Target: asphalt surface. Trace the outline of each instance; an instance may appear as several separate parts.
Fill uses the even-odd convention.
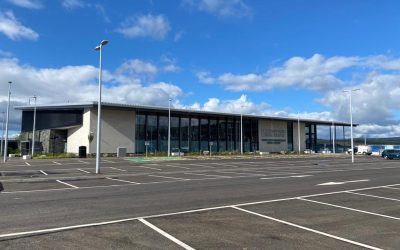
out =
[[[400,240],[400,161],[389,161],[376,157],[356,157],[356,162],[352,165],[348,156],[329,157],[251,158],[236,159],[228,158],[217,159],[162,161],[131,161],[126,159],[104,158],[100,175],[95,175],[94,159],[38,160],[23,161],[15,159],[0,165],[0,204],[1,208],[0,223],[0,249],[253,249],[398,249]]]

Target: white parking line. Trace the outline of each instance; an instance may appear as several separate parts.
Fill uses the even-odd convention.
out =
[[[370,212],[368,211],[356,209],[348,207],[332,204],[318,201],[307,199],[300,197],[299,200],[301,200],[318,204],[334,207],[348,210],[366,214],[373,215],[377,216],[391,219],[396,220],[400,220],[400,218],[398,217],[390,216],[382,214]]]
[[[219,209],[251,205],[269,203],[291,200],[299,199],[300,197],[289,197],[291,198],[286,198],[271,200],[267,200],[254,202],[244,203],[232,205],[228,205],[213,207],[197,209],[168,213],[152,215],[142,217],[138,217],[128,218],[118,220],[106,221],[94,223],[76,225],[64,227],[42,229],[31,231],[18,232],[14,233],[0,234],[0,239],[3,238],[44,233],[48,233],[66,230],[82,228],[105,225],[113,224],[122,222],[126,222],[136,220],[142,218],[156,218],[168,216],[175,215],[185,214],[198,212],[215,210]],[[386,187],[399,186],[400,184],[390,184],[392,185],[381,186],[377,186],[365,188],[332,192],[314,194],[310,195],[302,196],[301,197],[312,197],[343,193],[347,191],[358,191],[376,189],[382,188]],[[14,192],[2,192],[2,194],[25,193],[32,192],[30,191],[18,191]],[[103,186],[99,186],[93,187],[83,187],[79,189],[83,189],[98,188]],[[122,185],[112,185],[115,186],[124,186]],[[45,191],[44,189],[39,191]],[[141,183],[144,184],[149,184],[147,183]],[[126,184],[129,185],[134,185],[132,184]]]
[[[104,162],[111,163],[116,163],[114,161],[106,160],[101,160]]]
[[[389,189],[400,190],[400,188],[388,187],[383,187]]]
[[[147,175],[153,177],[165,178],[169,179],[182,180],[191,180],[189,179],[182,178],[170,177],[166,176],[154,175]]]
[[[133,167],[138,167],[145,168],[149,169],[162,171],[162,169],[150,167],[144,166],[135,166]]]
[[[275,179],[279,179],[294,178],[298,178],[309,177],[313,175],[298,175],[296,176],[291,176],[277,177],[273,177],[259,178],[263,180]]]
[[[32,165],[27,162],[25,162],[26,165],[30,166]]]
[[[284,224],[291,226],[308,231],[325,236],[331,238],[345,242],[355,245],[370,249],[378,250],[382,250],[381,249],[373,246],[354,241],[337,236],[320,231],[310,228],[306,227],[286,221],[278,219],[268,216],[261,214],[235,206],[231,206],[231,207],[240,211],[244,212],[264,218],[278,222]]]
[[[91,172],[81,169],[78,168],[77,170],[85,173],[91,173]]]
[[[58,165],[63,165],[60,163],[55,161],[51,161],[55,164]]]
[[[189,168],[180,166],[172,165],[166,165],[167,167],[171,167],[185,169],[191,169]]]
[[[110,180],[122,182],[134,184],[141,184],[141,183],[130,181],[120,179],[116,179],[109,177],[107,177],[105,178]]]
[[[198,164],[194,164],[190,163],[192,164],[188,164],[192,166],[197,166],[205,168],[217,168],[215,167],[206,165]]]
[[[89,163],[81,160],[78,160],[78,162],[86,164],[90,164]]]
[[[363,196],[377,198],[382,199],[394,201],[399,201],[400,203],[400,199],[398,199],[386,197],[379,196],[367,194],[360,193],[348,191],[345,193],[347,193]]]
[[[45,172],[46,171],[40,170],[39,170],[42,174],[47,175],[49,174]]]
[[[195,250],[195,249],[184,243],[166,232],[152,224],[145,220],[146,219],[140,218],[141,219],[137,219],[144,224],[157,232],[163,236],[167,238],[185,249],[190,250]]]
[[[56,180],[57,182],[68,186],[74,188],[78,189],[79,187],[73,185],[59,180]]]
[[[205,176],[214,177],[229,178],[234,178],[230,176],[216,175],[202,174],[196,173],[185,173],[183,174],[198,175]]]
[[[121,169],[114,167],[109,167],[109,168],[120,171],[126,172],[128,170]]]

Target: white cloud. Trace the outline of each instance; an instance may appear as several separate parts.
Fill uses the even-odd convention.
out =
[[[36,40],[40,37],[37,33],[30,28],[27,27],[21,24],[15,17],[12,11],[3,11],[5,12],[0,12],[0,32],[4,34],[9,38],[13,40],[25,39]]]
[[[197,9],[197,10],[206,12],[217,16],[224,17],[233,17],[237,18],[250,17],[253,15],[252,9],[246,4],[245,4],[243,0],[183,0],[183,5],[189,6],[189,7]]]
[[[274,88],[285,88],[290,87],[303,88],[320,91],[322,90],[339,88],[343,85],[343,81],[337,78],[335,74],[345,69],[356,65],[360,59],[356,57],[336,57],[326,58],[319,54],[315,54],[311,58],[293,57],[286,61],[282,66],[272,68],[262,74],[248,73],[250,74],[242,74],[224,73],[217,77],[211,77],[209,73],[205,74],[204,71],[197,75],[200,82],[211,83],[218,83],[223,85],[226,89],[236,91],[250,90],[251,91],[263,91],[270,90]]]
[[[116,70],[120,74],[127,74],[132,75],[143,74],[147,75],[152,76],[156,75],[158,73],[158,69],[157,68],[154,64],[137,59],[133,59],[125,62]]]
[[[14,58],[0,58],[0,82],[5,82],[12,81],[12,94],[11,99],[14,106],[23,105],[27,104],[28,97],[34,94],[38,95],[38,104],[60,103],[71,102],[81,102],[97,100],[97,93],[98,87],[97,82],[98,68],[90,65],[71,66],[67,66],[59,68],[38,68],[28,65],[24,65]],[[179,96],[183,95],[183,91],[177,86],[171,83],[149,81],[144,83],[142,79],[119,72],[110,72],[104,69],[103,100],[107,102],[163,106],[168,106],[168,98],[178,99]],[[0,84],[0,110],[5,110],[5,105],[7,101],[7,84]],[[18,112],[12,109],[12,130],[19,130],[20,118]],[[150,72],[144,67],[141,72]]]
[[[139,15],[134,17],[128,18],[123,22],[117,30],[120,33],[129,38],[144,37],[149,37],[158,40],[164,39],[167,34],[170,30],[170,25],[168,20],[165,16],[161,15],[153,15],[149,14],[147,15]]]
[[[7,0],[8,2],[17,6],[29,9],[40,9],[44,7],[42,3],[38,0]]]
[[[70,10],[72,9],[81,8],[85,7],[85,3],[81,0],[63,0],[61,4],[63,5],[61,6],[67,9],[71,9]]]

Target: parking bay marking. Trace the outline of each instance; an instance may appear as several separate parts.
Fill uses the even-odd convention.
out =
[[[187,250],[196,250],[193,248],[181,241],[171,235],[159,228],[142,218],[139,218],[141,219],[137,219],[141,222],[152,229],[160,234],[165,237],[182,247]]]
[[[147,175],[153,177],[164,178],[178,180],[191,180],[189,179],[182,178],[172,177],[164,176],[156,175]]]
[[[114,167],[109,167],[109,168],[120,171],[124,171],[124,172],[128,170],[121,169]]]
[[[388,200],[395,201],[400,201],[400,199],[398,199],[386,197],[373,195],[360,193],[348,191],[346,193],[357,195],[363,196],[376,198]]]
[[[135,166],[133,167],[138,167],[145,168],[149,169],[162,171],[162,169],[152,167],[144,166]]]
[[[91,173],[91,172],[81,169],[78,168],[77,170],[85,173]]]
[[[47,175],[49,174],[45,172],[46,171],[40,170],[39,170],[42,174]]]
[[[141,184],[141,183],[130,181],[120,179],[116,179],[109,177],[107,177],[105,178],[110,180],[122,182],[134,184]]]
[[[168,216],[175,215],[185,214],[198,212],[215,210],[219,209],[243,206],[267,203],[271,203],[275,202],[299,199],[301,197],[290,197],[288,198],[284,198],[272,200],[267,200],[254,202],[244,203],[232,205],[227,205],[215,207],[203,208],[183,211],[153,215],[138,217],[128,218],[116,220],[106,221],[94,223],[84,224],[69,226],[54,228],[48,228],[31,231],[18,232],[14,233],[0,234],[0,239],[10,237],[29,235],[37,234],[42,233],[48,233],[69,230],[74,229],[113,224],[137,220],[141,218],[156,218]],[[302,198],[307,197],[312,197],[343,193],[347,191],[359,191],[375,189],[388,187],[399,186],[400,184],[390,184],[392,185],[381,186],[377,186],[365,188],[356,189],[323,193],[301,196]],[[20,192],[1,192],[11,194]],[[81,189],[89,188],[93,188],[91,187],[84,187]],[[25,192],[31,192],[29,191],[22,191]],[[371,248],[374,249],[380,249],[378,248]]]
[[[361,210],[343,206],[333,204],[329,203],[322,202],[304,198],[302,197],[296,198],[299,200],[310,202],[327,206],[329,206],[344,209],[357,212],[362,213],[368,214],[391,219],[396,220],[400,220],[400,218],[398,217],[390,216],[382,214],[370,212],[369,211]],[[343,193],[345,193],[344,191]]]
[[[362,182],[371,181],[368,179],[364,179],[360,180],[354,180],[350,181],[336,182],[329,182],[318,184],[315,186],[319,186],[334,185],[340,185],[350,183]]]
[[[293,178],[300,178],[309,177],[313,175],[292,175],[294,176],[290,176],[274,177],[269,177],[259,178],[263,180],[272,179],[278,179]]]
[[[68,186],[74,188],[78,189],[79,187],[73,185],[59,180],[56,180],[57,182]]]
[[[61,163],[54,161],[52,162],[57,165],[63,165]]]
[[[306,227],[296,224],[286,221],[278,219],[268,216],[261,214],[235,206],[231,206],[231,207],[240,211],[248,213],[254,215],[271,220],[281,223],[298,228],[308,231],[325,236],[349,243],[355,245],[363,247],[370,249],[378,250],[382,250],[381,249],[373,246],[368,245],[358,242],[347,239],[320,231],[310,228]]]
[[[27,162],[25,162],[26,165],[30,166],[32,165]]]

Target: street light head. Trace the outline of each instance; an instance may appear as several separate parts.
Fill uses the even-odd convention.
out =
[[[107,45],[108,44],[108,40],[102,40],[100,44],[101,44],[101,46]]]
[[[13,82],[11,81],[7,82],[10,84]]]
[[[101,47],[100,45],[98,46],[96,46],[95,49],[97,51],[99,51]]]

